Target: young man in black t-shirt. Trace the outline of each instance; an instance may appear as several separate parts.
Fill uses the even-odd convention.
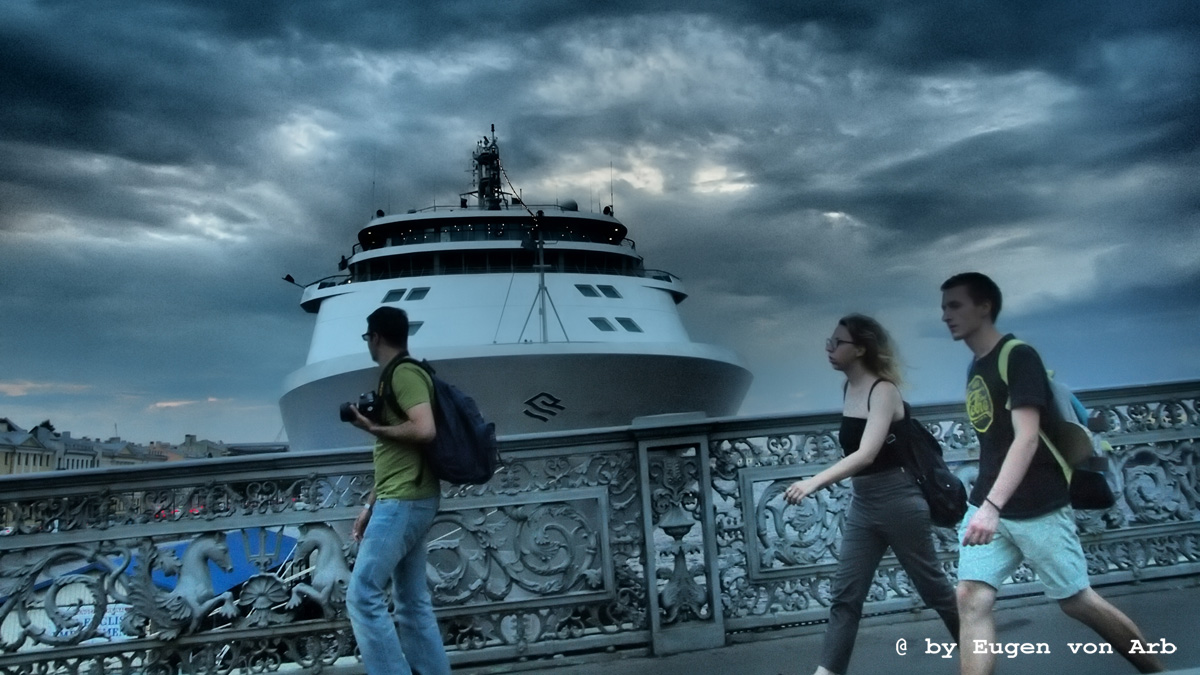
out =
[[[1055,413],[1046,372],[1037,351],[1025,344],[1011,349],[1006,385],[998,369],[1001,346],[1014,336],[1001,334],[994,325],[1002,303],[1000,290],[990,278],[976,272],[953,276],[942,285],[942,317],[954,339],[964,341],[974,354],[967,385],[967,414],[980,440],[979,473],[969,497],[969,509],[958,529],[961,539],[957,592],[961,624],[959,640],[963,675],[990,674],[996,658],[989,647],[995,640],[993,609],[998,588],[1025,560],[1037,574],[1049,597],[1057,600],[1065,613],[1095,630],[1141,672],[1161,672],[1163,667],[1154,654],[1130,653],[1135,643],[1146,643],[1135,623],[1089,587],[1086,562],[1069,503],[1068,485],[1056,460],[1038,436],[1041,417]]]

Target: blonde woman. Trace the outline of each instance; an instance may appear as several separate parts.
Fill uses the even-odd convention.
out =
[[[852,481],[852,500],[843,525],[839,564],[831,589],[832,599],[821,664],[814,675],[842,675],[847,672],[863,607],[876,570],[887,548],[891,547],[923,601],[938,613],[956,642],[959,625],[955,591],[938,564],[931,537],[931,523],[928,505],[905,464],[904,404],[898,388],[901,381],[896,354],[888,334],[873,318],[853,313],[841,319],[825,347],[831,367],[845,374],[843,414],[839,436],[844,458],[814,476],[793,483],[783,494],[787,502],[796,504],[826,486],[850,477]]]

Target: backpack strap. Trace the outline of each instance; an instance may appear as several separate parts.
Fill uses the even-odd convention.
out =
[[[999,355],[998,368],[1002,382],[1007,386],[1009,382],[1008,375],[1008,363],[1011,352],[1015,347],[1027,344],[1020,340],[1014,338],[1005,343],[1002,347]],[[1069,485],[1074,471],[1055,446],[1050,440],[1039,422],[1039,437],[1050,451],[1059,465]],[[1006,409],[1011,410],[1011,395],[1006,403]]]
[[[418,361],[406,353],[402,353],[393,358],[385,368],[381,375],[380,392],[385,400],[385,405],[391,408],[398,418],[402,415],[395,393],[393,383],[393,378],[396,368],[405,363],[411,363],[416,365],[425,373],[429,383],[431,405],[436,405],[436,389],[433,382],[433,369],[426,360]],[[415,481],[418,485],[423,482],[426,462],[422,461]]]
[[[399,354],[384,369],[381,378],[379,394],[385,398],[385,402],[398,417],[402,413],[395,395],[393,384],[394,369],[405,363],[411,363],[421,368],[426,374],[429,381],[431,403],[433,403],[435,391],[432,380],[434,369],[424,360],[418,361],[407,354]]]
[[[1011,352],[1015,347],[1026,344],[1022,341],[1014,338],[1008,341],[1002,346],[999,354],[998,367],[1001,380],[1006,386],[1009,384],[1008,373],[1008,363]],[[1006,404],[1006,408],[1011,409],[1011,398]]]
[[[867,400],[867,410],[870,411],[870,404],[871,396],[876,386],[881,382],[890,381],[883,378],[878,378],[872,385],[869,390]],[[843,403],[845,400],[848,389],[848,381],[843,384]]]
[[[378,391],[378,395],[384,399],[384,405],[398,416],[402,415],[396,398],[392,380],[396,369],[399,365],[407,360],[411,360],[408,355],[402,353],[393,358],[385,367],[381,373]]]
[[[867,403],[867,409],[869,413],[870,407],[871,397],[876,386],[882,382],[889,381],[882,378],[879,378],[873,383],[868,392]]]

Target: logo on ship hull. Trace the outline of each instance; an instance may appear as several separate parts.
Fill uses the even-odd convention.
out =
[[[548,422],[551,418],[556,416],[561,412],[565,410],[562,400],[546,392],[542,392],[524,401],[527,408],[523,411],[525,415],[544,422]]]

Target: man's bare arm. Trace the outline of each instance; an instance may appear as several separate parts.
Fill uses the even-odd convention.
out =
[[[1014,438],[992,488],[969,522],[962,543],[966,545],[986,544],[992,539],[999,525],[999,513],[1025,477],[1038,446],[1040,413],[1037,407],[1027,406],[1011,410]]]

